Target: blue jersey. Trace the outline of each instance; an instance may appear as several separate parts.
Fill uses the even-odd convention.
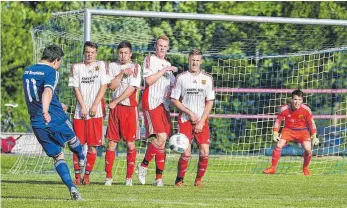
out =
[[[54,69],[48,65],[39,63],[25,68],[22,80],[25,97],[26,102],[30,116],[31,124],[33,128],[39,128],[52,127],[63,124],[68,118],[63,109],[56,93],[55,89],[59,79],[59,72]],[[43,118],[42,109],[42,95],[45,88],[52,88],[53,96],[51,102],[49,106],[49,113],[51,117],[51,121],[46,125]]]

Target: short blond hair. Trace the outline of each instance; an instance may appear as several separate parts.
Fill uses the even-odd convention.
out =
[[[162,40],[168,41],[170,44],[170,42],[169,38],[165,35],[163,35],[159,36],[156,40],[157,41],[161,39]]]
[[[196,49],[192,49],[189,54],[189,57],[195,55],[201,55],[202,57],[202,54],[200,50]]]

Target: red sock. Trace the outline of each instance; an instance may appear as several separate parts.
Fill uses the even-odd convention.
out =
[[[204,175],[206,171],[208,165],[208,161],[209,157],[207,156],[200,156],[199,159],[198,165],[198,169],[197,173],[196,180],[201,180],[201,179]]]
[[[273,151],[272,158],[272,167],[276,169],[277,167],[278,162],[281,156],[281,153],[282,149],[280,148],[275,147]]]
[[[128,150],[127,155],[127,169],[126,178],[132,178],[133,173],[134,173],[136,158],[136,148],[135,148],[131,150]]]
[[[185,156],[181,156],[178,162],[178,168],[177,177],[182,178],[184,178],[185,174],[187,170],[190,157]]]
[[[145,156],[144,160],[141,164],[141,166],[146,167],[148,167],[148,163],[152,160],[155,155],[157,154],[158,150],[152,143],[152,141],[148,146]]]
[[[116,152],[115,150],[111,150],[107,149],[106,151],[105,158],[105,166],[106,178],[112,178],[112,171],[113,165],[115,158]]]
[[[158,149],[155,160],[156,164],[156,179],[162,179],[162,174],[165,167],[165,160],[166,158],[165,149]]]
[[[87,162],[85,172],[86,175],[88,175],[92,172],[96,159],[96,153],[92,152],[89,152],[88,150],[87,155]]]
[[[309,166],[312,156],[312,152],[311,150],[308,154],[305,150],[304,155],[304,159],[303,168],[307,168]]]
[[[76,154],[73,154],[73,163],[75,174],[75,178],[79,178],[81,177],[80,173],[81,169],[78,163],[78,158]]]

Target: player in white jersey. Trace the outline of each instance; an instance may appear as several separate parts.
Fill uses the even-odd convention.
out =
[[[167,139],[171,134],[172,130],[170,119],[169,110],[170,99],[169,95],[175,78],[173,72],[177,72],[177,68],[171,65],[165,58],[165,56],[169,48],[169,40],[167,36],[160,36],[156,41],[155,45],[156,51],[154,55],[148,56],[145,58],[143,66],[143,75],[145,83],[145,89],[142,96],[142,107],[144,115],[146,130],[146,137],[155,136],[154,140],[149,144],[144,158],[141,164],[138,164],[138,178],[141,184],[145,184],[145,177],[149,162],[155,157],[156,165],[156,178],[153,185],[158,186],[163,186],[162,175],[165,164],[165,143]]]
[[[102,133],[104,110],[103,98],[109,82],[109,78],[107,74],[107,70],[105,62],[96,60],[98,47],[97,44],[87,41],[84,45],[84,62],[82,63],[73,64],[71,68],[71,73],[69,81],[69,86],[73,88],[77,99],[74,117],[74,129],[78,138],[79,138],[82,145],[86,144],[88,145],[87,162],[83,179],[82,184],[87,185],[90,183],[89,176],[93,169],[96,158],[96,147],[102,145],[103,134]],[[74,154],[75,184],[77,185],[81,183],[81,179],[80,168]]]
[[[213,101],[215,98],[215,94],[213,86],[213,77],[201,71],[202,56],[200,51],[193,49],[189,54],[189,71],[179,74],[176,79],[171,95],[173,105],[177,107],[181,112],[178,118],[179,132],[185,134],[189,139],[191,144],[194,137],[199,149],[199,158],[197,174],[194,185],[197,186],[202,186],[201,180],[205,173],[207,168],[209,155],[210,135],[208,120],[208,115],[209,115],[213,105]],[[190,145],[186,152],[182,153],[178,163],[178,171],[175,183],[176,186],[184,186],[183,180],[191,154],[191,147]]]
[[[138,93],[141,86],[141,69],[139,65],[135,63],[132,63],[131,59],[132,53],[131,54],[132,47],[130,43],[126,41],[123,41],[117,46],[119,61],[109,63],[109,76],[113,78],[109,86],[109,87],[113,92],[112,101],[109,105],[110,110],[107,132],[106,138],[109,140],[105,156],[105,166],[106,176],[105,185],[112,185],[112,169],[115,158],[116,147],[121,138],[126,142],[127,148],[127,169],[125,185],[132,186],[132,177],[134,170],[136,159],[136,153],[135,140],[139,139],[140,135],[138,109],[137,110],[138,102]]]

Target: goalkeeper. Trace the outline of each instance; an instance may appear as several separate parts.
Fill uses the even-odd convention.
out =
[[[303,171],[304,175],[311,175],[310,171],[308,167],[310,163],[312,156],[312,147],[311,143],[314,145],[318,145],[319,141],[316,136],[316,132],[317,132],[310,108],[303,104],[303,92],[300,90],[296,90],[292,92],[292,96],[291,103],[285,105],[281,107],[274,125],[273,134],[273,140],[278,143],[273,150],[272,157],[272,165],[268,168],[263,171],[263,173],[268,174],[275,174],[278,162],[280,158],[282,149],[289,141],[294,140],[298,142],[303,146],[304,150],[304,154]],[[283,119],[285,119],[285,124],[280,137],[279,130]],[[308,129],[309,128],[311,132],[311,137]]]

